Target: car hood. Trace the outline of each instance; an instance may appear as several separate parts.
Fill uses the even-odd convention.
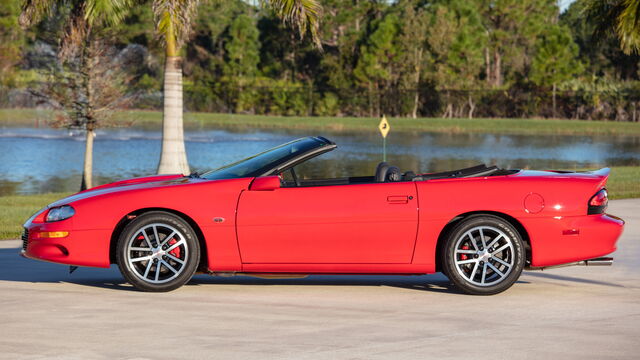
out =
[[[205,179],[193,178],[188,177],[178,174],[173,175],[161,175],[142,177],[124,180],[98,186],[85,190],[52,203],[47,207],[53,207],[68,204],[72,202],[97,196],[110,193],[135,190],[161,187],[206,181]]]

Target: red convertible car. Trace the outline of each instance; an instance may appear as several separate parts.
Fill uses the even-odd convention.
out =
[[[126,280],[142,291],[169,291],[186,284],[197,271],[215,275],[287,276],[313,274],[427,274],[441,271],[462,291],[473,294],[495,294],[509,288],[519,277],[524,268],[542,268],[567,264],[611,264],[612,259],[601,257],[614,251],[624,224],[623,220],[605,213],[608,201],[605,186],[609,172],[607,168],[592,172],[508,170],[483,165],[448,172],[419,174],[382,163],[368,176],[341,178],[310,178],[299,172],[302,163],[336,148],[335,144],[323,137],[307,137],[290,142],[232,164],[202,174],[153,176],[120,181],[81,192],[53,203],[36,213],[24,224],[23,255],[30,258],[78,266],[108,267],[117,264]]]

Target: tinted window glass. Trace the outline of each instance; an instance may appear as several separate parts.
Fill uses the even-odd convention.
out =
[[[202,174],[201,177],[212,180],[215,179],[227,179],[247,177],[260,176],[265,172],[298,156],[328,144],[315,138],[303,138],[287,143],[250,157],[229,165]]]

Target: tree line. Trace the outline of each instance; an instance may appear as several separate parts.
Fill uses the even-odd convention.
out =
[[[185,108],[192,111],[308,116],[362,116],[515,117],[547,117],[631,121],[638,121],[639,84],[638,57],[631,46],[619,43],[616,27],[606,28],[624,9],[617,5],[626,1],[577,0],[562,14],[556,0],[320,0],[321,12],[319,26],[292,32],[293,24],[282,22],[273,7],[262,7],[258,1],[227,0],[201,2],[182,46]],[[165,48],[154,32],[153,9],[149,1],[133,1],[130,11],[104,35],[112,47],[121,52],[140,51],[139,59],[122,69],[129,74],[120,79],[123,94],[129,101],[119,102],[117,106],[162,109],[163,60]],[[46,18],[31,29],[22,31],[17,25],[21,0],[6,0],[0,6],[0,74],[5,93],[48,81],[42,70],[50,60],[42,59],[46,46],[57,47],[56,29],[61,26],[59,17]]]
[[[153,15],[153,30],[164,52],[162,142],[158,173],[177,173],[188,174],[190,169],[186,157],[183,132],[183,62],[181,50],[193,31],[191,24],[197,15],[199,0],[158,0],[146,1],[124,0],[21,0],[20,16],[15,15],[16,3],[9,3],[0,8],[3,36],[12,41],[3,50],[14,50],[14,56],[5,58],[2,75],[3,85],[10,84],[12,72],[8,71],[16,60],[23,37],[18,34],[17,22],[23,29],[35,31],[37,37],[48,38],[58,42],[55,47],[42,42],[39,50],[35,49],[37,55],[25,57],[39,64],[33,67],[38,69],[39,80],[28,83],[30,95],[57,111],[52,112],[56,120],[50,122],[56,126],[81,129],[86,133],[85,154],[81,190],[92,188],[93,139],[96,128],[107,125],[115,110],[127,101],[135,99],[134,79],[139,68],[135,63],[143,63],[138,55],[143,54],[147,51],[128,51],[132,44],[126,44],[124,50],[118,52],[115,42],[118,34],[122,36],[127,29],[119,26],[143,5],[150,5]],[[319,47],[317,31],[319,4],[314,0],[266,0],[260,3],[266,6],[285,23],[296,28],[301,35],[309,32]],[[139,50],[143,46],[132,47]]]

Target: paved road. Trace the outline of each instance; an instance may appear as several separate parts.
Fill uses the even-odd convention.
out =
[[[70,276],[65,266],[32,261],[18,257],[17,241],[0,242],[0,359],[110,359],[114,358],[227,359],[381,359],[451,358],[500,359],[637,359],[640,345],[640,200],[621,200],[611,202],[610,212],[626,219],[627,224],[613,267],[576,267],[525,273],[514,287],[501,295],[485,297],[463,295],[450,288],[443,275],[406,277],[394,276],[361,277],[316,276],[301,280],[263,280],[243,277],[225,278],[198,276],[188,285],[174,292],[162,294],[139,293],[126,284],[116,269],[80,269]]]

